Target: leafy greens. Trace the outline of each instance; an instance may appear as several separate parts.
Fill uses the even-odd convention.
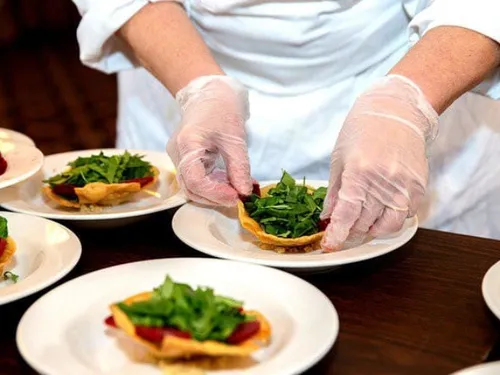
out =
[[[309,193],[305,183],[305,177],[302,184],[297,184],[294,178],[284,170],[282,176],[277,186],[269,190],[267,197],[260,197],[254,193],[245,201],[245,208],[251,217],[259,223],[266,233],[285,238],[295,238],[308,235],[312,235],[319,232],[319,228],[318,224],[320,220],[319,216],[323,208],[323,204],[327,190],[325,187],[321,187]]]
[[[8,229],[8,222],[6,218],[1,216],[0,217],[0,238],[4,238],[5,239],[7,238],[9,234]]]
[[[153,176],[152,165],[148,162],[143,160],[143,156],[130,154],[127,150],[123,154],[119,155],[105,156],[103,152],[87,157],[79,157],[68,164],[70,169],[43,181],[52,187],[56,185],[65,184],[71,185],[77,187],[82,187],[89,183],[98,182],[109,183],[119,183],[138,178]]]
[[[153,327],[172,327],[190,333],[193,338],[199,341],[211,340],[224,341],[230,336],[238,325],[245,322],[254,320],[254,318],[241,312],[242,303],[227,297],[215,295],[213,289],[199,287],[195,290],[186,284],[175,283],[168,275],[163,284],[154,289],[151,299],[131,304],[117,303],[118,307],[127,315],[134,325]]]

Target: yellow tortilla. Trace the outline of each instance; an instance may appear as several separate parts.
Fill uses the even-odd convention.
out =
[[[16,251],[16,244],[14,240],[10,237],[7,237],[6,242],[7,240],[7,244],[4,252],[0,258],[0,276],[2,275],[5,267],[9,264],[13,257]]]
[[[245,205],[240,199],[237,204],[238,206],[238,215],[241,226],[257,237],[260,242],[264,244],[282,247],[304,247],[308,245],[314,244],[319,242],[323,236],[324,230],[315,234],[296,238],[284,238],[266,233],[259,223],[250,217],[244,206]],[[270,189],[274,188],[277,184],[273,184],[261,188],[261,196],[266,197]],[[307,185],[308,192],[314,191],[315,189]]]
[[[136,342],[145,347],[150,352],[153,357],[160,359],[170,359],[189,358],[195,356],[247,356],[259,349],[263,345],[267,345],[270,340],[271,330],[270,325],[266,318],[261,314],[255,311],[245,311],[245,314],[254,315],[260,323],[260,331],[251,338],[237,345],[231,345],[215,341],[205,341],[201,342],[193,339],[188,339],[170,336],[165,336],[160,346],[155,344],[141,338],[135,334],[135,327],[124,312],[116,305],[111,305],[110,307],[116,326],[124,332]],[[151,298],[152,292],[146,292],[138,294],[127,299],[123,302],[126,304],[147,300]]]
[[[80,208],[87,205],[110,206],[121,204],[131,199],[133,195],[149,187],[158,181],[159,171],[156,167],[152,167],[153,176],[153,180],[141,188],[140,183],[136,182],[108,184],[100,182],[90,183],[81,188],[75,188],[75,192],[78,197],[78,201],[72,201],[53,193],[51,188],[48,184],[42,189],[43,193],[50,199],[65,207],[74,208]]]

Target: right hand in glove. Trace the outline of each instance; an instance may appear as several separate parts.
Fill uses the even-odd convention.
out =
[[[222,76],[206,76],[195,79],[177,93],[176,99],[182,110],[182,120],[180,126],[170,139],[167,146],[167,151],[177,169],[177,177],[181,187],[189,199],[199,203],[211,205],[234,206],[240,195],[246,196],[252,193],[252,181],[246,141],[245,123],[249,116],[248,91],[234,78]],[[221,161],[225,164],[222,169],[215,168]]]

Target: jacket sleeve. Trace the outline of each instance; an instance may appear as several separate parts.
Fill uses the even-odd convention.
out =
[[[88,66],[106,73],[114,73],[118,71],[136,67],[138,64],[129,48],[115,33],[132,17],[143,7],[150,3],[162,1],[174,1],[183,4],[185,0],[73,0],[82,18],[77,29],[77,36],[80,52],[80,59],[84,65]]]
[[[500,43],[500,25],[499,21],[500,7],[500,0],[404,0],[405,7],[412,19],[409,26],[410,36],[410,42],[413,46],[427,31],[440,26],[456,26],[466,28],[482,34]],[[480,94],[496,99],[500,99],[500,69],[496,69],[486,80],[476,87],[473,91]]]

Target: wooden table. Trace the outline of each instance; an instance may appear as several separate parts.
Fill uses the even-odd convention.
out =
[[[500,257],[500,242],[424,230],[420,230],[413,240],[401,249],[381,258],[346,267],[333,273],[305,277],[318,287],[332,300],[340,315],[340,333],[336,344],[330,353],[306,374],[371,375],[434,375],[444,375],[486,360],[498,339],[496,320],[489,312],[483,301],[480,288],[483,275]],[[110,230],[88,230],[72,227],[81,239],[84,251],[79,264],[62,282],[94,270],[123,263],[146,259],[170,257],[199,257],[203,255],[182,244],[172,232],[170,212],[156,215],[152,218],[128,227]],[[35,374],[21,358],[15,344],[15,331],[19,320],[26,309],[43,293],[0,307],[0,374]],[[317,322],[326,325],[330,322]]]

